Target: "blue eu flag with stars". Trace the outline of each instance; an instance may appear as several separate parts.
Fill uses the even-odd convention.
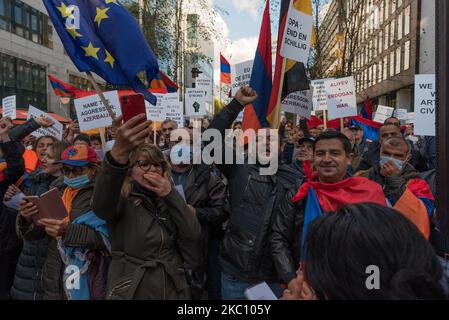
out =
[[[149,84],[159,71],[156,57],[147,43],[136,20],[125,7],[116,0],[43,0],[55,28],[68,54],[80,72],[93,71],[110,84],[131,86],[135,91],[143,94],[150,103],[156,104],[156,97],[149,92],[137,75],[139,72],[145,71]]]

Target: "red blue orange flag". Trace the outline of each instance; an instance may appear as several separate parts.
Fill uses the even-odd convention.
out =
[[[82,91],[82,90],[64,82],[51,75],[48,75],[48,78],[52,87],[53,88],[56,95],[56,96],[63,97],[75,97],[78,92]]]
[[[247,105],[245,108],[242,126],[242,130],[253,129],[257,130],[261,128],[270,127],[267,118],[272,86],[272,61],[271,30],[270,15],[269,11],[270,7],[270,1],[267,0],[262,22],[258,45],[255,56],[250,83],[251,88],[257,92],[258,96],[257,100],[251,105]]]
[[[224,84],[231,84],[231,68],[230,64],[225,57],[221,54],[220,55],[220,61],[221,79],[221,83]]]

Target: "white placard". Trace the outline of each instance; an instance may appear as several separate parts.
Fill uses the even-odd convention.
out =
[[[177,122],[178,128],[180,128],[184,127],[184,119],[183,106],[182,102],[179,101],[179,94],[177,93],[170,93],[165,95],[165,119],[170,119]]]
[[[304,91],[300,91],[289,94],[281,103],[283,111],[296,114],[297,114],[310,120],[312,108],[312,95],[311,90],[306,90]]]
[[[400,120],[406,121],[408,117],[407,109],[401,109],[399,108],[395,110],[395,116]]]
[[[414,135],[435,136],[435,129],[436,125],[435,114],[436,82],[435,74],[431,74],[427,75],[415,75],[415,108],[414,131]]]
[[[290,1],[290,6],[288,12],[280,53],[282,57],[307,64],[309,56],[311,38],[312,34],[313,19],[312,16],[306,14],[292,7],[293,1]]]
[[[356,93],[354,83],[354,77],[349,77],[325,81],[325,88],[327,97],[328,115],[329,120],[346,117],[357,116]]]
[[[112,125],[112,118],[110,117],[106,107],[104,107],[99,96],[97,95],[90,96],[74,100],[75,107],[80,128],[81,131],[84,131],[110,126]],[[118,93],[117,91],[104,92],[105,99],[109,102],[110,106],[117,117],[122,115],[120,105]]]
[[[157,121],[164,121],[165,119],[165,110],[164,106],[165,102],[165,94],[153,93],[156,97],[157,101],[156,105],[152,105],[147,101],[145,99],[146,115],[148,120]]]
[[[407,124],[414,124],[415,113],[413,112],[409,112],[407,115],[406,125]]]
[[[327,79],[313,80],[312,79],[311,84],[313,95],[313,110],[318,111],[323,110],[327,110],[327,96],[324,83],[328,80],[332,80],[334,78],[331,78]]]
[[[32,106],[33,105],[29,105],[28,114],[27,118],[28,120],[33,117],[33,118],[37,118],[41,116],[52,119],[54,121],[54,125],[48,128],[39,128],[30,134],[36,137],[47,136],[52,136],[59,140],[60,141],[62,141],[63,131],[63,127],[62,123],[61,123],[54,118],[49,115],[45,112]]]
[[[239,88],[245,85],[248,85],[250,82],[254,60],[249,60],[251,61],[248,61],[233,65],[231,68],[232,95],[234,97],[237,92]]]
[[[373,121],[381,123],[384,123],[388,118],[392,117],[394,110],[394,108],[386,106],[380,105],[379,105],[376,110],[374,119]]]
[[[16,97],[15,95],[13,96],[9,96],[2,99],[2,110],[3,108],[2,116],[11,118],[13,120],[17,118],[16,111]]]
[[[196,80],[195,88],[200,90],[204,90],[205,92],[205,98],[207,103],[212,103],[213,97],[213,90],[212,79],[209,77],[204,75],[200,75]]]
[[[205,115],[206,115],[206,109],[205,104],[206,100],[205,93],[203,90],[193,89],[186,89],[185,104],[185,115],[191,117],[201,117]]]

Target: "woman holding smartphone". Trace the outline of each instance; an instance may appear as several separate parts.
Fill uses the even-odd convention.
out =
[[[186,204],[184,200],[171,183],[169,165],[162,153],[156,146],[144,143],[150,132],[149,122],[140,123],[146,118],[144,114],[133,117],[118,129],[113,149],[105,157],[102,170],[97,178],[93,199],[93,209],[99,217],[107,221],[111,239],[112,251],[112,261],[109,269],[107,299],[191,299],[191,294],[186,280],[182,256],[199,254],[192,249],[179,250],[180,244],[186,241],[196,241],[200,236],[200,225],[195,214]]]

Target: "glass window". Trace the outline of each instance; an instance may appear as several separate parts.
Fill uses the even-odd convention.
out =
[[[409,69],[410,67],[410,44],[411,44],[410,40],[406,42],[404,46],[404,71]]]
[[[15,5],[14,8],[14,19],[15,23],[20,24],[22,24],[22,7],[18,5]]]
[[[390,54],[390,66],[389,64],[390,72],[390,77],[392,77],[396,74],[394,73],[395,71],[395,66],[394,68],[395,62],[395,53],[393,50]]]
[[[382,52],[383,48],[383,34],[382,29],[379,33],[379,39],[378,52],[379,56]]]
[[[404,11],[404,36],[408,35],[410,32],[410,6],[408,6]]]
[[[401,13],[403,12],[399,13],[398,17],[398,21],[397,28],[398,32],[397,39],[400,40],[402,39],[403,25],[402,23],[403,19],[403,13]]]
[[[401,47],[398,47],[396,50],[396,73],[394,74],[399,74],[401,71]]]
[[[388,50],[387,49],[389,46],[389,24],[387,24],[385,28],[384,37],[384,50]]]
[[[390,25],[390,45],[391,47],[394,43],[395,39],[395,20],[393,20]]]
[[[388,55],[385,55],[383,59],[383,80],[387,80],[388,76]]]
[[[390,13],[390,9],[389,11],[390,5],[390,1],[392,0],[385,0],[385,20],[388,20]]]

